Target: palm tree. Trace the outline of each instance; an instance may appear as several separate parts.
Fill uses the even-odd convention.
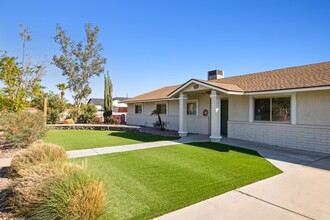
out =
[[[157,108],[155,109],[151,112],[151,115],[157,115],[158,119],[159,120],[154,123],[154,127],[159,127],[161,131],[162,130],[165,130],[165,128],[168,122],[162,121],[161,116],[160,118],[161,110]]]
[[[68,87],[65,83],[61,83],[56,85],[57,87],[61,92],[61,99],[63,99],[65,94],[65,92],[64,91],[69,88]]]

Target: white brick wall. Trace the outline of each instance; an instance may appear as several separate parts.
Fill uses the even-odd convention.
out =
[[[157,120],[157,116],[156,115],[152,116],[148,115],[130,114],[128,114],[127,117],[127,124],[132,125],[139,125],[144,126],[153,127],[153,123]],[[161,115],[161,119],[164,121],[169,122],[167,125],[167,129],[174,130],[179,130],[179,116],[173,116],[165,115]]]
[[[269,144],[279,146],[307,150],[321,152],[330,153],[330,126],[301,125],[282,124],[262,123],[239,122],[237,121],[228,121],[228,137],[233,138],[246,140]]]

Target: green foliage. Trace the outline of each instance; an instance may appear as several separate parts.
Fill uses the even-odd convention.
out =
[[[64,99],[65,91],[65,90],[69,88],[65,83],[61,83],[56,85],[57,87],[61,92],[61,99]]]
[[[106,110],[106,112],[105,110],[103,114],[105,121],[106,123],[106,119],[112,115],[112,110]]]
[[[43,114],[40,112],[26,112],[22,112],[12,113],[5,113],[1,116],[1,120],[2,128],[4,129],[5,133],[6,140],[11,143],[12,147],[20,148],[24,148],[39,139],[43,137],[47,129],[43,124]]]
[[[157,108],[155,109],[151,112],[151,115],[157,115],[158,119],[158,121],[156,121],[153,123],[154,127],[158,127],[161,130],[165,130],[166,126],[167,126],[168,122],[162,121],[160,114],[161,114],[161,109]]]
[[[10,57],[3,55],[0,60],[0,79],[3,83],[5,87],[2,90],[2,94],[1,98],[2,100],[1,104],[3,109],[7,109],[9,111],[20,111],[24,109],[24,108],[28,106],[27,98],[29,93],[26,91],[22,81],[23,73],[18,64],[15,57]]]
[[[120,116],[114,117],[116,116],[108,116],[106,119],[106,123],[113,124],[119,124],[120,123],[120,119],[118,117]]]
[[[112,101],[112,95],[113,89],[112,82],[109,75],[109,72],[107,72],[107,75],[104,75],[104,109],[105,113],[107,112],[111,112],[112,115],[113,104]],[[104,119],[105,118],[110,115],[105,115]]]
[[[92,123],[93,121],[93,117],[94,119],[97,115],[97,107],[95,105],[87,104],[86,107],[85,105],[83,110],[84,112],[79,118],[79,122],[84,123]]]
[[[44,64],[34,64],[30,61],[25,64],[25,49],[27,42],[32,40],[31,34],[28,29],[28,27],[24,27],[21,25],[22,30],[19,34],[23,42],[23,55],[21,63],[17,62],[17,58],[8,56],[5,51],[0,58],[0,80],[4,86],[0,91],[0,98],[1,104],[0,109],[5,109],[11,112],[21,111],[29,106],[29,101],[35,97],[39,96],[41,91],[43,87],[40,85],[42,77],[44,76]]]
[[[99,178],[103,181],[107,195],[107,206],[105,212],[105,219],[150,219],[210,198],[252,183],[281,173],[282,172],[254,151],[250,150],[216,143],[201,143],[183,144],[119,153],[99,155],[85,158],[78,158],[71,160],[79,164],[83,162],[88,163],[87,171],[89,174]]]
[[[53,144],[40,142],[36,142],[29,146],[28,148],[21,151],[13,157],[12,161],[11,162],[11,176],[13,177],[17,176],[19,171],[22,169],[26,169],[29,167],[37,165],[37,164],[53,162],[63,162],[67,159],[67,155],[65,150],[63,147]]]
[[[168,122],[164,121],[160,121],[158,120],[154,122],[153,125],[155,127],[159,128],[161,130],[165,130],[165,129],[167,126]]]
[[[65,110],[66,106],[66,100],[64,99],[62,99],[56,94],[51,91],[48,93],[42,92],[41,95],[32,100],[31,106],[36,107],[42,110],[43,108],[44,98],[47,98],[48,100],[47,115],[47,123],[51,124],[55,124],[59,122],[60,118],[60,114]]]
[[[62,70],[62,75],[67,77],[69,89],[74,93],[74,99],[77,104],[78,112],[80,115],[80,111],[83,100],[87,98],[91,93],[91,89],[89,85],[89,79],[94,76],[98,76],[105,71],[103,66],[106,62],[106,59],[102,57],[100,53],[103,51],[102,45],[96,42],[97,40],[99,29],[97,26],[93,28],[91,23],[85,25],[86,41],[85,46],[81,40],[77,43],[73,41],[70,37],[68,37],[66,32],[61,26],[57,25],[56,29],[58,34],[54,38],[55,42],[60,46],[61,55],[59,56],[53,55],[53,62],[58,68]]]

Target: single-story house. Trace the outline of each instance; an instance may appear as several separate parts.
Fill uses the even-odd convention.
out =
[[[322,152],[330,153],[330,62],[324,62],[315,64],[286,68],[263,72],[225,78],[222,70],[209,71],[207,80],[190,79],[183,84],[161,88],[123,101],[128,104],[127,124],[152,126],[157,117],[150,115],[151,111],[158,107],[162,112],[162,119],[168,122],[167,129],[178,130],[179,136],[184,136],[190,133],[196,133],[210,135],[211,141],[220,142],[223,135],[233,138],[265,143],[273,145]]]

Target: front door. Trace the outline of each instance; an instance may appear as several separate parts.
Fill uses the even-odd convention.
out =
[[[228,121],[228,100],[221,100],[221,135],[223,135],[227,136],[227,135],[228,127],[227,129]]]

